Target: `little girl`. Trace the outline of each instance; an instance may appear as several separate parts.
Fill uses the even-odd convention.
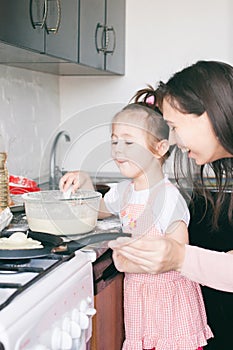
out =
[[[189,212],[185,201],[175,186],[163,175],[162,166],[169,154],[168,136],[169,130],[159,111],[155,106],[155,97],[151,105],[145,97],[144,102],[138,102],[141,95],[152,95],[156,92],[150,88],[146,90],[141,90],[134,103],[128,105],[113,118],[112,125],[112,156],[122,175],[128,179],[120,183],[109,191],[101,201],[99,217],[104,218],[112,214],[119,215],[123,231],[132,233],[135,238],[140,235],[166,235],[183,243],[188,243],[188,236]],[[199,285],[181,276],[179,272],[172,271],[158,275],[144,274],[125,274],[124,287],[124,305],[125,339],[122,350],[140,350],[145,349],[168,350],[200,350],[213,335],[208,325],[203,301]],[[65,174],[60,181],[60,188],[65,192],[71,184],[75,190],[80,187],[94,189],[89,174],[77,171]]]

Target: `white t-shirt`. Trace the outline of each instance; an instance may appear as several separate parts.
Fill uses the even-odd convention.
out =
[[[177,221],[183,221],[188,227],[190,216],[187,204],[177,188],[165,177],[165,178],[158,183],[153,188],[144,190],[135,191],[133,182],[130,180],[126,180],[119,183],[110,189],[110,191],[105,194],[104,199],[105,204],[109,212],[117,216],[126,204],[141,204],[146,205],[150,200],[153,207],[153,215],[155,224],[161,233],[165,233],[171,224]]]

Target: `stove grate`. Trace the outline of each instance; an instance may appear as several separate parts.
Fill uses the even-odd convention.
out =
[[[0,304],[0,311],[2,310],[8,305],[22,292],[31,286],[46,275],[63,263],[67,261],[68,261],[75,256],[75,253],[73,253],[69,255],[61,255],[51,254],[46,257],[46,259],[50,259],[54,260],[54,263],[49,266],[45,268],[35,267],[31,267],[15,266],[11,268],[14,269],[25,269],[25,271],[20,271],[23,272],[35,272],[38,274],[32,278],[27,282],[24,284],[12,283],[0,282],[0,288],[9,288],[16,289],[16,291],[12,293],[9,297]],[[32,260],[32,262],[37,259],[30,259]],[[0,266],[0,270],[1,270],[3,266]],[[8,269],[10,268],[8,265]],[[38,271],[33,271],[36,270]]]

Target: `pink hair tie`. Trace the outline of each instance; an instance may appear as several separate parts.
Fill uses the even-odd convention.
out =
[[[150,105],[154,105],[155,101],[155,97],[152,95],[150,95],[150,96],[146,98],[146,103]]]

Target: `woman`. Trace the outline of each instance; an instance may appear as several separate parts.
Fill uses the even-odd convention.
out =
[[[161,82],[158,88],[158,94],[163,115],[170,128],[170,141],[177,144],[179,148],[187,152],[189,159],[194,159],[201,169],[201,179],[204,164],[209,164],[215,173],[217,181],[218,191],[217,204],[213,203],[207,189],[203,191],[204,198],[212,204],[213,227],[218,224],[219,214],[219,209],[224,200],[225,188],[231,186],[230,181],[233,177],[233,67],[225,63],[212,61],[200,61],[195,64],[177,73],[165,84]],[[233,256],[230,251],[226,252],[213,251],[194,246],[180,244],[176,241],[169,238],[152,238],[142,237],[138,239],[120,238],[108,244],[114,251],[113,255],[116,267],[121,271],[128,272],[145,273],[145,272],[154,274],[173,270],[180,271],[182,275],[194,281],[218,290],[233,292]],[[231,195],[228,211],[228,219],[232,223],[233,199]],[[233,249],[232,245],[229,250]]]

